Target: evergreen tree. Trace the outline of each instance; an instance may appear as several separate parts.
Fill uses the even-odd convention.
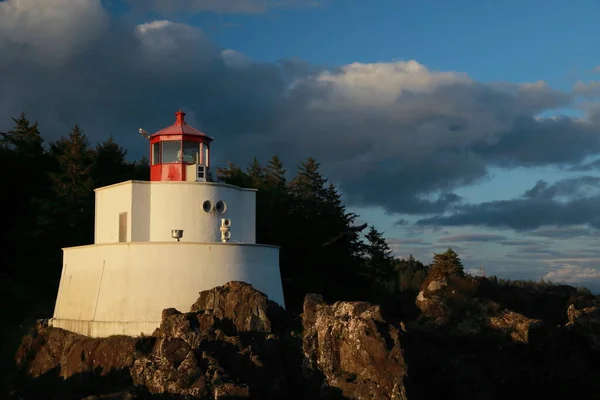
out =
[[[238,166],[232,162],[228,162],[226,168],[217,168],[216,172],[218,180],[222,181],[229,184],[241,187],[247,188],[251,187],[251,181],[247,174]]]
[[[285,191],[287,182],[285,175],[286,175],[286,171],[282,162],[278,156],[274,155],[269,161],[267,165],[264,169],[264,178],[268,187],[282,191]]]
[[[128,163],[125,159],[127,152],[115,142],[111,135],[107,140],[97,145],[95,152],[91,171],[95,187],[101,187],[121,182],[126,180],[134,173],[134,165]]]
[[[14,118],[15,127],[7,133],[0,133],[0,147],[16,152],[21,157],[32,160],[41,158],[44,152],[43,145],[43,140],[39,131],[37,122],[31,125],[23,112],[18,119]]]
[[[394,265],[398,275],[399,289],[400,291],[413,290],[418,290],[421,286],[427,275],[428,269],[424,264],[414,258],[412,254],[410,254],[407,260],[403,259],[394,259]]]
[[[248,167],[246,173],[250,181],[249,183],[255,188],[259,189],[262,188],[264,181],[264,173],[263,168],[255,156],[253,160]]]
[[[50,224],[60,231],[58,237],[64,238],[65,242],[62,246],[82,245],[93,241],[94,205],[94,182],[91,174],[94,161],[94,152],[90,149],[87,136],[76,124],[66,137],[62,138],[50,145],[50,153],[53,157],[57,165],[57,172],[51,174],[55,199],[54,204],[48,204],[52,208]]]
[[[370,299],[380,304],[384,304],[391,301],[393,296],[398,289],[397,280],[397,275],[395,271],[392,251],[381,233],[372,225],[365,237],[367,242],[364,247],[365,263],[371,283],[371,290]]]
[[[0,133],[0,166],[5,172],[3,182],[4,189],[0,199],[0,206],[4,210],[11,210],[4,215],[0,238],[4,244],[4,249],[0,257],[0,264],[6,266],[0,272],[0,276],[16,279],[27,278],[21,275],[28,270],[21,267],[24,263],[30,264],[36,262],[43,245],[43,240],[39,240],[38,234],[40,230],[37,223],[37,217],[40,211],[39,206],[48,195],[47,189],[48,183],[45,172],[49,167],[48,158],[44,152],[43,141],[37,123],[31,124],[22,112],[21,117],[12,119],[15,125],[13,129],[6,133]]]
[[[288,297],[295,297],[294,301],[300,302],[306,292],[321,292],[326,298],[338,300],[343,299],[360,299],[361,295],[359,291],[361,280],[360,242],[356,233],[344,236],[330,246],[323,246],[331,237],[347,230],[356,217],[353,213],[347,213],[342,203],[340,195],[333,185],[328,184],[327,179],[319,172],[319,165],[314,158],[310,158],[299,165],[297,174],[288,184],[290,195],[290,223],[293,228],[288,233],[292,242],[296,244],[295,251],[287,253],[286,266],[283,272],[294,284],[288,291]]]
[[[382,233],[377,230],[375,226],[371,226],[368,233],[365,236],[367,243],[365,250],[366,260],[371,270],[371,274],[374,280],[383,283],[388,283],[394,279],[393,252],[385,240]]]
[[[132,174],[131,179],[135,180],[146,181],[150,181],[150,164],[149,159],[144,155],[140,160],[136,161],[133,165],[133,170]]]
[[[261,229],[257,231],[257,238],[263,243],[277,245],[282,247],[281,254],[283,258],[287,257],[288,250],[295,245],[289,239],[288,233],[290,229],[290,201],[285,174],[285,170],[283,165],[277,156],[273,156],[266,166],[260,168],[262,182],[259,187],[257,195],[260,202],[257,202],[257,224],[258,222],[258,205],[264,210],[260,213],[262,220]]]
[[[464,270],[462,262],[455,251],[451,248],[448,248],[446,252],[442,253],[434,253],[434,259],[429,271],[427,278],[424,284],[427,284],[433,280],[445,278],[455,274],[460,276],[464,276]]]

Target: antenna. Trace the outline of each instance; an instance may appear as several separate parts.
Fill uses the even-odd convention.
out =
[[[150,138],[150,134],[142,128],[139,128],[139,132],[145,139],[149,139]]]

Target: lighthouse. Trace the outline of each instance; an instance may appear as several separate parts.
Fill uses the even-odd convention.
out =
[[[279,265],[279,247],[256,243],[256,190],[208,180],[212,138],[187,124],[183,111],[177,111],[173,124],[150,135],[139,129],[150,143],[150,181],[127,181],[95,189],[95,227],[93,244],[63,249],[63,267],[53,317],[49,322],[51,326],[93,337],[151,335],[160,324],[163,309],[172,308],[187,312],[200,293],[231,281],[242,281],[250,284],[285,308]]]

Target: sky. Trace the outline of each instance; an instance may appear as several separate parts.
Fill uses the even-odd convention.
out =
[[[575,5],[555,0],[457,1],[257,0],[0,0],[0,131],[10,130],[13,118],[22,112],[38,123],[46,142],[58,139],[77,123],[94,144],[112,135],[135,160],[148,153],[148,145],[136,131],[141,127],[152,133],[174,122],[174,111],[185,110],[188,123],[214,137],[213,163],[223,166],[228,160],[244,166],[255,156],[263,162],[278,153],[291,173],[307,157],[316,157],[324,173],[338,187],[349,209],[383,232],[396,256],[431,262],[433,254],[453,246],[463,260],[468,271],[512,279],[543,279],[588,287],[600,292],[600,115],[600,58],[594,53],[600,33],[600,2],[581,0]]]

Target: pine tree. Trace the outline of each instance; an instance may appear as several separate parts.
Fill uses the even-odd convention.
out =
[[[247,188],[251,187],[251,181],[247,174],[238,166],[232,162],[228,162],[228,166],[225,168],[217,168],[216,172],[217,174],[217,179],[226,183],[237,186]]]
[[[250,184],[255,188],[259,189],[263,186],[264,178],[264,173],[263,168],[256,157],[254,157],[253,161],[248,167],[246,173],[250,181]]]
[[[370,297],[379,303],[383,303],[390,299],[397,289],[397,275],[394,266],[393,253],[383,236],[383,234],[376,229],[375,226],[371,226],[368,233],[365,236],[367,243],[364,247],[365,261],[372,284],[373,292]]]
[[[452,275],[464,276],[464,270],[462,262],[455,251],[452,248],[448,248],[446,252],[442,253],[434,253],[434,259],[425,282],[428,283],[434,280],[446,278]]]
[[[403,259],[395,259],[394,264],[398,275],[399,287],[399,291],[412,290],[418,290],[427,276],[428,268],[422,263],[414,258],[412,254],[410,254],[407,260]]]
[[[150,177],[150,164],[149,160],[145,155],[139,160],[133,163],[133,170],[132,174],[131,179],[136,180],[145,181],[149,181]]]
[[[288,184],[290,195],[290,223],[293,228],[289,233],[292,243],[296,243],[295,251],[289,252],[284,273],[294,284],[290,291],[295,291],[299,302],[306,292],[317,292],[332,300],[355,299],[359,296],[361,263],[359,258],[360,250],[360,242],[357,234],[345,235],[331,245],[324,246],[331,238],[347,230],[355,218],[355,214],[347,213],[342,203],[340,195],[335,188],[319,171],[319,163],[312,157],[299,165],[297,174]]]
[[[257,196],[260,201],[257,204],[257,224],[258,222],[258,209],[259,205],[263,209],[260,214],[263,219],[262,229],[257,232],[257,239],[264,243],[282,246],[281,254],[284,259],[287,255],[288,250],[295,245],[290,241],[287,233],[290,229],[290,200],[285,175],[285,170],[283,165],[277,156],[273,156],[266,167],[260,167],[262,183],[260,184]]]
[[[97,144],[92,167],[92,174],[95,187],[101,187],[121,182],[126,180],[133,174],[134,166],[128,163],[125,159],[127,152],[115,142],[111,135],[106,141]]]
[[[274,155],[269,161],[267,165],[264,169],[265,180],[267,185],[271,188],[280,190],[284,190],[287,183],[286,176],[286,171],[282,162],[278,156]]]
[[[41,253],[44,242],[37,237],[40,230],[37,218],[40,212],[40,205],[48,195],[48,180],[44,173],[49,169],[49,160],[43,148],[43,141],[37,123],[31,124],[22,112],[21,117],[12,119],[15,125],[13,129],[6,133],[0,133],[0,166],[5,173],[3,179],[4,190],[0,198],[0,206],[4,210],[11,210],[4,215],[0,232],[0,239],[5,246],[0,256],[0,264],[6,266],[0,274],[12,278],[20,279],[27,270],[20,267],[24,264],[34,264]]]
[[[94,153],[89,147],[89,143],[86,135],[76,124],[68,135],[51,144],[50,153],[56,161],[58,172],[52,173],[51,178],[56,201],[51,205],[53,217],[48,223],[58,225],[62,228],[58,236],[65,238],[66,243],[61,246],[90,243],[93,239],[94,203],[94,182],[91,175],[94,159]]]
[[[0,147],[14,151],[21,156],[30,160],[41,158],[44,152],[43,145],[43,140],[39,131],[37,121],[32,126],[22,112],[19,118],[13,118],[13,122],[15,123],[15,127],[7,133],[0,133]]]

